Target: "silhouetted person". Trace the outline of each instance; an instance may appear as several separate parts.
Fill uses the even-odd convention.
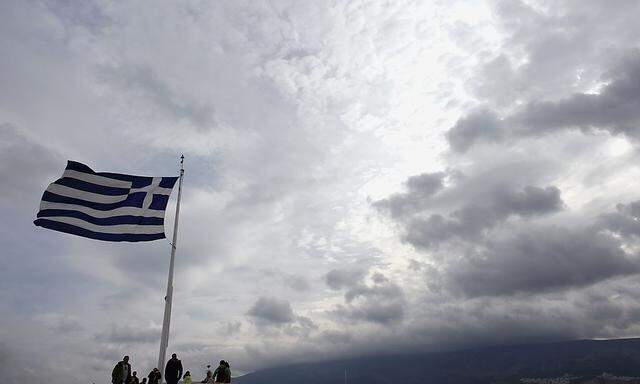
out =
[[[147,378],[143,378],[140,384],[147,384]]]
[[[137,371],[134,371],[128,382],[130,384],[140,384],[139,382],[139,378],[137,376]]]
[[[117,363],[114,368],[112,372],[112,384],[128,384],[131,377],[131,366],[129,363],[129,356],[124,356],[123,360]]]
[[[165,379],[168,384],[177,384],[181,377],[183,373],[183,368],[180,360],[178,359],[176,354],[174,353],[171,358],[167,363],[165,369]]]
[[[224,361],[224,364],[226,368],[225,373],[225,383],[231,383],[231,375],[230,366],[228,362],[229,361]]]
[[[202,383],[213,384],[213,372],[211,372],[211,366],[209,365],[207,365],[207,374],[201,382]]]
[[[231,375],[229,365],[226,361],[222,360],[221,360],[213,375],[215,378],[215,383],[230,383],[231,381]]]
[[[159,368],[153,368],[153,369],[149,374],[148,376],[149,380],[148,384],[160,384],[160,381],[162,377],[161,372],[157,369]]]

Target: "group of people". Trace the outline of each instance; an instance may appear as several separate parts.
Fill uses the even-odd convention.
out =
[[[221,360],[218,367],[216,368],[214,372],[211,372],[209,364],[207,367],[206,378],[199,383],[208,383],[206,384],[215,383],[231,383],[231,373],[229,363],[224,360]]]
[[[137,375],[137,371],[133,371],[129,362],[129,356],[124,356],[123,360],[117,363],[112,372],[112,384],[162,384],[162,375],[158,368],[154,368],[149,374],[147,378],[142,378],[141,382]],[[191,373],[187,371],[183,373],[183,367],[175,352],[165,366],[164,376],[167,384],[177,384],[181,378],[183,384],[192,384]],[[208,364],[205,378],[198,383],[214,384],[215,383],[231,383],[231,373],[229,363],[224,360],[221,360],[218,367],[212,372]]]

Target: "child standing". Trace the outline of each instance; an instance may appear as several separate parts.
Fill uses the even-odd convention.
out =
[[[192,384],[190,372],[188,371],[186,371],[183,377],[183,384]]]

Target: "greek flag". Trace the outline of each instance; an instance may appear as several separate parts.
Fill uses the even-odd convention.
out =
[[[124,241],[129,242],[150,241],[165,238],[164,227],[164,213],[173,187],[179,177],[148,177],[111,173],[95,172],[86,165],[73,161],[69,161],[61,178],[50,184],[43,194],[37,218],[34,222],[36,226],[99,240],[120,242]]]

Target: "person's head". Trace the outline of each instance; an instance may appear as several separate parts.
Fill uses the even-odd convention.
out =
[[[172,359],[176,359],[177,357],[177,356],[174,352],[172,355]]]
[[[156,368],[153,368],[154,373],[155,372],[159,371],[158,370],[157,366]]]
[[[224,360],[220,360],[219,365],[224,366],[225,361]]]
[[[133,371],[132,374],[135,378],[137,375],[137,371]]]
[[[184,375],[185,376],[190,376],[190,371],[186,371]]]
[[[224,367],[225,365],[228,369],[229,367],[229,363],[227,361],[223,361]]]
[[[143,378],[141,383],[143,384],[146,383],[147,378]]]
[[[128,363],[129,359],[129,356],[124,356],[123,361],[126,363]]]

